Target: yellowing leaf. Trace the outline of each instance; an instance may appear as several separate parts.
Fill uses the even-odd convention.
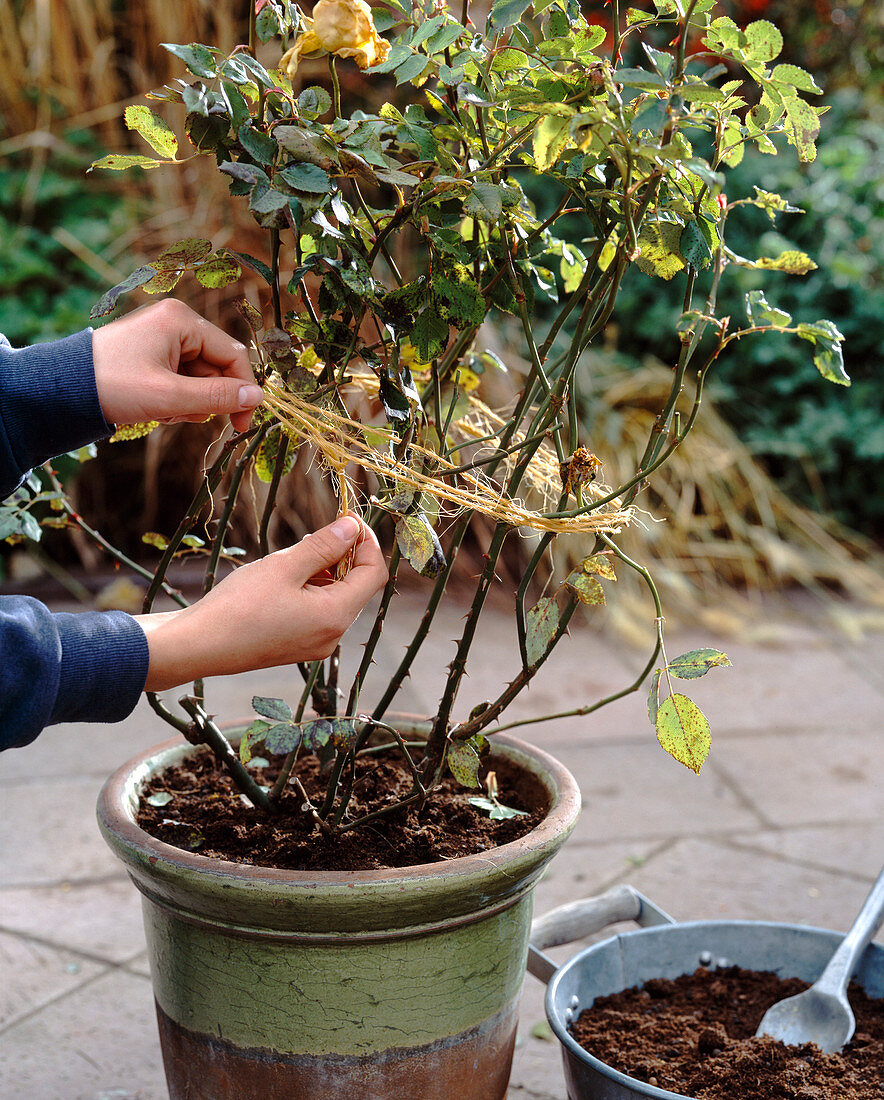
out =
[[[590,576],[581,570],[574,570],[565,580],[565,585],[584,605],[604,605],[606,601],[603,589],[599,581],[594,577]]]
[[[437,537],[425,516],[419,512],[400,516],[396,523],[396,536],[399,549],[416,571],[424,576],[433,578],[439,575],[446,566],[445,558]]]
[[[642,227],[639,236],[640,254],[636,262],[639,269],[646,273],[668,281],[685,268],[685,263],[679,250],[682,227],[674,223],[662,222],[646,222]]]
[[[786,250],[776,257],[760,257],[753,266],[760,269],[776,270],[795,275],[803,275],[817,269],[817,265],[803,252],[796,250]]]
[[[547,171],[557,159],[569,141],[570,135],[570,118],[563,118],[552,115],[541,118],[535,127],[533,139],[533,151],[535,163],[538,171]]]
[[[195,275],[198,281],[206,288],[213,289],[224,287],[237,280],[242,272],[241,266],[229,257],[217,257],[195,269]]]
[[[449,768],[454,776],[461,785],[472,788],[478,788],[480,784],[478,776],[480,759],[474,747],[468,742],[453,742],[448,749],[446,760]]]
[[[158,425],[159,421],[149,421],[140,423],[118,426],[115,432],[110,438],[109,442],[114,443],[134,440],[145,436],[151,433]]]
[[[171,159],[175,159],[178,149],[178,143],[175,134],[165,122],[145,105],[130,105],[124,112],[125,125],[131,130],[135,130],[153,148],[164,157]]]
[[[526,618],[526,657],[529,667],[537,664],[546,654],[559,623],[559,609],[554,597],[543,597],[528,612]]]
[[[673,693],[658,707],[655,724],[658,743],[676,760],[698,774],[709,752],[711,744],[710,728],[707,719],[693,701],[681,694]]]
[[[584,572],[597,575],[605,579],[616,581],[615,573],[612,559],[608,554],[602,553],[585,558],[581,566]]]
[[[670,661],[666,668],[673,675],[682,679],[690,679],[702,677],[714,667],[730,666],[731,662],[725,653],[713,648],[700,648],[686,653]]]
[[[152,262],[151,266],[162,272],[168,272],[192,266],[203,261],[211,254],[212,248],[211,242],[202,238],[187,238],[178,241],[164,249]]]
[[[121,171],[133,167],[139,167],[146,169],[158,167],[162,162],[153,158],[141,155],[110,154],[90,164],[89,170],[102,169]]]

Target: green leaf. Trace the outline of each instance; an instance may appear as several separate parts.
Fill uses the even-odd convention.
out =
[[[278,149],[277,143],[269,136],[254,128],[250,123],[241,127],[238,136],[239,142],[250,156],[261,164],[269,166],[274,163]]]
[[[497,800],[481,796],[474,796],[467,800],[469,804],[488,813],[490,820],[507,820],[519,816],[527,816],[529,812],[505,806]]]
[[[545,657],[559,624],[560,614],[558,605],[554,597],[543,597],[528,612],[526,618],[526,660],[529,667],[533,667]]]
[[[289,705],[283,700],[279,698],[254,696],[251,701],[253,709],[259,714],[277,721],[291,721],[293,714]]]
[[[212,246],[210,241],[200,238],[187,238],[176,242],[160,252],[151,265],[160,273],[174,272],[187,267],[192,267],[206,259],[212,253]]]
[[[257,183],[252,191],[249,202],[249,207],[254,213],[262,215],[272,214],[287,206],[290,197],[282,192]]]
[[[518,23],[530,5],[531,0],[494,0],[488,18],[489,28],[499,31]]]
[[[565,586],[585,605],[604,605],[606,601],[604,591],[599,581],[581,570],[573,570],[564,581]]]
[[[698,774],[709,752],[711,739],[709,723],[701,711],[692,700],[682,694],[676,693],[669,696],[660,706],[657,712],[655,723],[658,742],[674,759]]]
[[[319,86],[310,86],[302,91],[298,98],[298,108],[301,115],[306,118],[317,118],[332,108],[332,96],[323,88]]]
[[[273,275],[270,267],[263,262],[249,255],[230,249],[225,248],[218,251],[218,255],[228,254],[234,257],[243,264],[252,270],[261,275],[271,287],[273,284]]]
[[[802,323],[797,326],[797,335],[815,345],[814,363],[822,375],[828,380],[841,385],[850,385],[850,379],[844,368],[841,344],[845,338],[830,320],[820,320],[812,324]]]
[[[464,209],[466,213],[483,221],[494,224],[501,215],[503,207],[503,202],[499,186],[484,181],[476,181],[464,205]]]
[[[785,84],[799,90],[814,94],[823,94],[823,89],[818,86],[810,73],[800,67],[789,64],[778,64],[771,72],[770,79],[775,83]]]
[[[302,740],[302,728],[289,722],[280,722],[271,726],[266,732],[263,738],[265,749],[275,755],[286,755],[298,747]]]
[[[692,679],[701,677],[715,667],[731,666],[731,663],[726,654],[714,648],[701,648],[687,652],[669,662],[667,668],[670,673],[680,679]]]
[[[396,82],[397,86],[412,81],[423,74],[424,71],[430,63],[427,57],[423,53],[415,52],[395,69]]]
[[[696,220],[691,220],[685,225],[681,235],[679,248],[685,262],[698,270],[707,266],[712,258],[712,252],[700,227]]]
[[[447,765],[457,781],[463,786],[477,789],[480,785],[478,776],[480,764],[480,757],[470,742],[457,741],[450,744],[446,756]]]
[[[237,63],[244,67],[258,83],[269,89],[275,89],[276,85],[264,66],[249,54],[245,53],[237,53],[236,58]]]
[[[416,319],[410,338],[413,346],[422,360],[427,362],[439,355],[448,343],[449,327],[446,321],[441,317],[436,309],[430,307],[423,310]]]
[[[103,169],[119,171],[125,170],[131,167],[140,167],[146,170],[157,167],[164,162],[146,156],[134,155],[110,154],[92,163],[89,170],[98,169]]]
[[[546,115],[538,121],[533,134],[533,155],[536,167],[539,172],[544,172],[549,170],[559,157],[570,139],[570,118],[565,118],[554,115]]]
[[[158,152],[163,156],[173,160],[177,156],[178,144],[175,134],[165,121],[144,105],[130,105],[125,109],[124,116],[125,124],[130,130],[134,130]]]
[[[299,728],[300,738],[305,747],[313,751],[323,748],[332,739],[333,727],[331,720],[324,718],[320,718],[302,724]]]
[[[298,163],[286,167],[276,174],[293,190],[310,194],[329,194],[332,189],[331,181],[328,175],[323,169],[316,165],[308,163]]]
[[[229,257],[217,256],[195,270],[195,276],[202,286],[211,289],[216,289],[226,286],[235,281],[242,275],[242,269],[236,261]]]
[[[448,268],[435,271],[432,278],[432,291],[443,307],[441,311],[444,318],[460,329],[480,324],[484,318],[486,310],[485,302],[478,285],[465,265],[454,265]]]
[[[745,297],[746,311],[748,319],[753,326],[760,326],[769,325],[779,328],[788,327],[792,321],[791,315],[786,312],[770,306],[767,301],[764,293],[758,289],[748,293]]]
[[[214,78],[217,72],[214,57],[210,49],[203,45],[195,43],[187,45],[161,43],[162,47],[185,62],[189,70],[199,77]],[[237,55],[237,60],[243,61],[243,55]]]
[[[399,548],[403,555],[420,575],[433,578],[439,575],[446,567],[445,557],[438,539],[424,513],[410,513],[399,517],[396,522],[396,537]]]
[[[774,60],[783,50],[783,37],[778,28],[772,23],[766,20],[758,20],[748,24],[743,32],[747,43],[744,49],[745,55],[752,60],[764,62]]]
[[[651,723],[656,724],[659,707],[659,684],[663,669],[656,669],[652,677],[648,699],[648,712]]]
[[[221,86],[222,92],[229,111],[234,136],[237,136],[241,127],[250,121],[251,117],[249,106],[243,95],[234,83],[221,80]]]
[[[278,14],[271,4],[267,4],[257,15],[255,22],[255,28],[257,36],[262,43],[266,43],[280,32]]]
[[[144,265],[136,270],[120,283],[106,292],[92,308],[89,315],[90,319],[102,317],[112,312],[122,294],[143,285],[155,277],[157,273],[155,268],[150,265]]]

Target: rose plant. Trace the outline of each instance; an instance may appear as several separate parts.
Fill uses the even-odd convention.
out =
[[[812,159],[822,111],[809,100],[821,92],[807,71],[776,61],[783,41],[775,25],[760,19],[742,28],[716,12],[714,0],[664,0],[624,10],[617,0],[589,20],[575,0],[494,0],[486,14],[465,0],[459,12],[435,0],[388,0],[371,10],[363,0],[319,0],[309,17],[288,0],[266,0],[251,7],[249,40],[227,54],[205,44],[167,45],[189,72],[147,98],[163,107],[130,106],[124,118],[152,151],[106,155],[94,169],[175,170],[193,156],[213,157],[229,182],[231,201],[246,206],[267,242],[261,257],[198,238],[180,240],[103,295],[92,316],[103,317],[131,290],[168,295],[186,275],[208,288],[226,287],[247,272],[261,284],[260,304],[239,300],[266,399],[251,430],[229,436],[173,536],[154,540],[163,552],[145,598],[146,611],[165,587],[168,565],[183,551],[203,553],[209,589],[222,559],[230,558],[229,524],[240,489],[252,468],[268,487],[254,542],[266,554],[274,499],[299,447],[312,448],[343,510],[362,508],[373,526],[394,530],[389,579],[355,675],[346,690],[339,682],[340,654],[302,666],[290,700],[255,698],[257,714],[235,754],[211,715],[198,683],[175,714],[156,696],[151,705],[176,729],[213,747],[252,802],[272,813],[288,789],[298,754],[319,753],[329,779],[324,799],[302,806],[324,829],[347,830],[355,761],[377,737],[399,747],[414,780],[405,802],[425,801],[447,767],[465,786],[478,787],[480,757],[508,707],[548,660],[579,608],[601,604],[616,567],[638,571],[653,601],[647,664],[635,682],[598,701],[571,701],[548,719],[588,713],[651,680],[649,712],[661,745],[696,772],[710,749],[709,725],[697,706],[673,685],[729,662],[718,650],[702,649],[668,660],[663,649],[663,613],[650,572],[619,549],[616,534],[631,521],[641,489],[685,438],[699,415],[705,381],[720,355],[740,338],[759,335],[807,340],[815,366],[831,381],[846,385],[839,332],[828,320],[791,318],[756,288],[745,297],[746,318],[718,316],[717,291],[733,266],[800,275],[815,266],[803,253],[745,258],[727,247],[727,225],[748,204],[770,214],[792,209],[787,198],[760,190],[734,195],[726,181],[749,143],[774,156],[790,145],[802,162]],[[603,486],[604,441],[582,437],[581,356],[615,322],[620,284],[631,267],[650,280],[680,280],[684,309],[674,331],[660,334],[660,357],[671,362],[671,384],[636,470],[615,488]],[[475,515],[490,518],[493,530],[435,713],[412,730],[391,724],[388,714],[425,639]],[[521,661],[486,704],[461,714],[456,705],[472,644],[508,538],[519,529],[534,536],[513,606]],[[363,688],[402,568],[424,577],[427,609],[378,698],[367,701]],[[501,412],[482,401],[483,382],[508,367],[485,343],[492,325],[502,325],[526,369],[511,367],[512,404]],[[556,539],[581,540],[580,567],[548,578],[549,548]],[[285,759],[273,788],[259,786],[247,766],[254,746]],[[224,477],[226,488],[207,546],[194,534]],[[359,104],[348,103],[339,69],[360,68]],[[159,112],[183,111],[189,153]],[[566,217],[584,228],[580,245],[561,240],[556,228]],[[507,813],[491,790],[476,802],[498,817]],[[543,180],[544,210],[528,198],[530,177]],[[24,499],[3,508],[6,523],[29,505]]]

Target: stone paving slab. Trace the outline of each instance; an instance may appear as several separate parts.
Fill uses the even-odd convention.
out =
[[[686,685],[710,718],[714,735],[711,759],[697,778],[661,753],[648,720],[644,693],[630,695],[592,716],[515,731],[559,756],[580,780],[586,804],[573,836],[537,888],[537,912],[629,881],[678,918],[739,917],[793,920],[846,928],[876,874],[884,852],[884,737],[878,717],[884,705],[884,634],[847,643],[828,626],[787,619],[757,623],[752,644],[693,630],[668,640],[669,656],[700,645],[717,645],[729,653],[735,666]],[[137,894],[101,839],[93,816],[103,778],[137,751],[165,736],[144,702],[121,726],[72,725],[50,729],[28,748],[0,755],[0,960],[5,982],[0,1004],[0,1100],[166,1100]],[[562,696],[605,694],[625,687],[646,658],[589,626],[578,627],[533,689],[518,700],[516,716],[529,717],[555,710]],[[509,1100],[564,1100],[559,1050],[543,1033],[543,986],[528,977]],[[425,710],[452,654],[464,608],[445,603],[417,670],[403,692],[400,709]],[[477,669],[457,700],[459,710],[492,695],[513,644],[507,611],[479,637]],[[290,696],[291,675],[272,670],[209,683],[211,707],[228,718],[247,716],[252,694]],[[407,641],[399,626],[391,626],[381,639],[374,676],[388,675]],[[76,818],[62,826],[59,801],[70,798]],[[575,944],[550,952],[559,964],[579,949]]]

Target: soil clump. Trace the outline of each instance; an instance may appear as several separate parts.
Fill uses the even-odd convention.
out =
[[[405,805],[352,830],[323,829],[303,807],[305,798],[292,784],[287,787],[278,813],[268,814],[253,807],[208,750],[200,749],[185,763],[165,770],[144,785],[136,821],[149,834],[171,845],[210,857],[259,866],[309,871],[348,871],[415,866],[480,853],[524,836],[544,818],[549,809],[547,791],[533,775],[502,759],[492,760],[501,804],[526,814],[495,821],[487,813],[471,805],[469,799],[486,793],[462,787],[449,775],[422,805]],[[411,772],[393,750],[382,756],[358,760],[347,820],[360,818],[408,797],[413,785]],[[322,803],[327,781],[314,757],[297,761],[293,772],[316,807]],[[277,774],[276,764],[251,769],[258,783],[271,786]]]
[[[782,998],[804,991],[809,984],[797,979],[782,979],[774,973],[730,967],[698,970],[674,979],[657,979],[607,997],[599,997],[571,1026],[575,1040],[601,1061],[635,1079],[695,1100],[878,1100],[884,1099],[884,999],[870,999],[858,984],[852,982],[848,994],[856,1019],[856,1032],[851,1042],[838,1054],[823,1054],[815,1045],[789,1046],[770,1038],[755,1038],[755,1031],[766,1009]]]

